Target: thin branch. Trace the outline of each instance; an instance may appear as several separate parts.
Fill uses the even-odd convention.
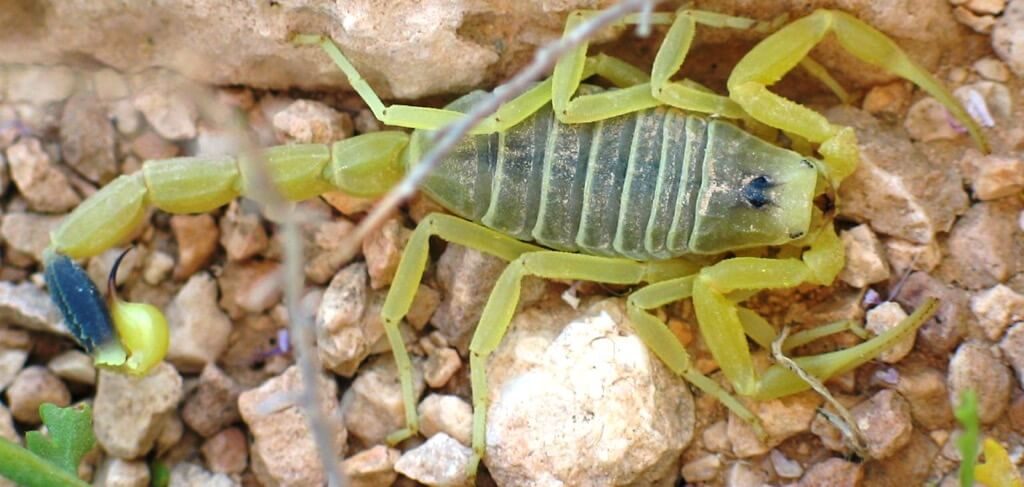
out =
[[[494,113],[504,103],[521,94],[531,87],[531,83],[545,75],[560,57],[592,36],[601,29],[615,22],[630,13],[643,9],[650,9],[661,0],[623,0],[614,6],[583,22],[576,28],[557,40],[536,51],[531,63],[507,82],[497,87],[473,106],[464,117],[444,128],[436,134],[437,142],[418,164],[413,166],[403,180],[384,197],[340,245],[348,252],[353,252],[368,235],[383,223],[400,204],[414,193],[422,182],[451,151],[480,121]]]

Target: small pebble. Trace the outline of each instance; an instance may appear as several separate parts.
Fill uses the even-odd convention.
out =
[[[353,257],[342,244],[351,233],[354,228],[353,222],[343,219],[336,219],[316,224],[311,241],[307,246],[308,257],[304,269],[307,278],[317,284],[324,284],[331,280],[341,267],[351,261]]]
[[[184,140],[194,138],[197,134],[196,121],[198,117],[198,109],[190,96],[184,92],[167,90],[165,86],[157,85],[148,87],[134,96],[133,101],[134,107],[142,113],[150,125],[162,137],[169,140]]]
[[[391,355],[384,355],[377,358],[362,368],[351,385],[342,396],[341,407],[345,425],[351,435],[366,444],[383,444],[387,436],[405,426],[404,402],[397,370]],[[418,362],[413,363],[413,383],[414,397],[418,398],[424,390],[424,383]]]
[[[251,463],[263,466],[253,470],[258,480],[264,485],[323,485],[326,480],[316,444],[310,431],[305,414],[294,404],[268,412],[265,403],[274,398],[280,399],[300,392],[303,388],[298,368],[293,365],[282,374],[267,381],[258,387],[242,393],[238,399],[238,408],[253,437],[251,448]],[[338,416],[337,383],[321,374],[317,378],[320,389],[321,409],[326,418],[334,418]],[[332,420],[334,448],[338,454],[344,455],[347,436],[345,429]]]
[[[395,464],[395,471],[413,480],[429,485],[460,486],[469,484],[469,473],[466,469],[472,450],[445,434],[441,433],[431,437],[427,442],[402,454]]]
[[[60,133],[61,149],[64,161],[78,173],[94,183],[106,183],[115,177],[118,172],[115,150],[116,135],[115,130],[107,116],[106,109],[95,95],[83,91],[74,95],[65,103],[60,124]]]
[[[432,347],[427,354],[427,359],[424,365],[424,372],[425,380],[430,387],[435,389],[443,387],[454,375],[462,366],[461,358],[455,349],[446,347]]]
[[[983,424],[989,424],[997,420],[1003,413],[1008,405],[1011,386],[1011,372],[986,346],[978,342],[970,341],[962,344],[950,360],[947,379],[950,401],[955,405],[960,403],[960,398],[965,390],[972,389],[977,393],[979,418]]]
[[[706,454],[683,465],[681,469],[681,474],[687,485],[697,482],[707,482],[712,480],[717,477],[722,466],[721,457],[716,454]]]
[[[898,303],[889,301],[869,310],[866,315],[866,329],[876,335],[880,335],[900,324],[908,315]],[[882,361],[888,363],[896,363],[903,359],[913,348],[916,338],[916,333],[911,333],[891,347],[883,352],[878,358]]]
[[[28,351],[20,349],[10,349],[0,348],[0,391],[6,389],[14,380],[26,362],[28,355]]]
[[[909,404],[904,398],[894,391],[886,389],[877,393],[868,400],[857,405],[850,411],[860,430],[863,434],[870,457],[876,459],[886,458],[894,454],[907,444],[910,440],[913,427]]]
[[[102,68],[93,73],[93,86],[97,97],[101,100],[108,101],[121,99],[130,95],[130,90],[126,79],[118,71],[108,68]]]
[[[368,277],[365,263],[359,262],[349,265],[336,274],[325,291],[319,305],[315,320],[318,353],[323,364],[332,371],[342,376],[351,377],[365,358],[369,355],[374,344],[384,336],[384,329],[378,312],[376,316],[370,316],[373,312],[370,307],[371,292],[368,286]]]
[[[980,14],[991,14],[996,15],[1002,13],[1006,6],[1007,0],[967,0],[965,6],[973,12]]]
[[[46,215],[34,213],[18,213],[7,213],[0,222],[0,233],[9,250],[23,253],[30,256],[37,262],[41,262],[44,250],[50,245],[50,233],[56,229],[64,219],[64,215]]]
[[[901,81],[873,87],[867,93],[862,104],[862,109],[867,112],[874,114],[901,114],[909,104],[910,96],[910,90],[905,82]]]
[[[991,36],[991,44],[993,49],[1002,61],[1019,77],[1024,75],[1024,36],[1019,35],[1024,29],[1024,3],[1020,0],[1010,0],[1007,5],[1004,14],[998,17]]]
[[[849,230],[840,231],[840,236],[845,249],[846,263],[838,278],[852,286],[859,288],[888,279],[890,272],[883,248],[878,238],[867,224],[861,224]]]
[[[951,125],[947,109],[937,100],[931,97],[925,97],[911,105],[907,113],[904,123],[904,127],[912,138],[926,142],[938,140],[952,140],[961,136]]]
[[[798,487],[856,487],[861,485],[864,475],[863,464],[855,463],[838,458],[830,458],[810,466],[798,484]]]
[[[766,474],[752,465],[742,461],[738,461],[731,464],[726,473],[725,482],[725,487],[762,487],[767,480]]]
[[[65,384],[56,376],[43,366],[30,366],[21,370],[7,389],[6,393],[7,403],[14,418],[21,422],[33,425],[40,425],[39,406],[45,403],[51,403],[64,408],[70,404],[71,396]]]
[[[221,473],[241,473],[247,468],[248,448],[245,434],[240,428],[232,427],[219,432],[205,441],[201,447],[201,451],[206,464],[212,472]]]
[[[1005,330],[1011,323],[1024,320],[1024,296],[1003,284],[998,285],[975,294],[970,298],[970,308],[987,338],[994,341],[999,339]]]
[[[73,190],[67,177],[51,163],[50,157],[43,149],[38,139],[26,137],[7,148],[6,155],[12,179],[20,192],[33,210],[51,213],[61,213],[69,211],[81,202],[79,195]]]
[[[241,387],[218,367],[212,363],[205,367],[199,377],[197,386],[192,394],[186,399],[182,412],[182,419],[190,428],[205,438],[212,436],[240,418],[237,404],[237,400],[242,391]]]
[[[401,454],[400,451],[380,445],[373,447],[355,454],[343,461],[340,466],[341,473],[348,477],[350,487],[366,487],[389,486],[393,484],[397,478],[397,472],[393,469]]]
[[[953,9],[953,15],[956,20],[962,24],[981,34],[988,34],[992,31],[997,19],[991,15],[980,15],[962,6],[958,6]]]
[[[231,319],[216,305],[217,285],[213,278],[204,272],[192,276],[173,299],[166,309],[166,316],[170,332],[170,344],[166,358],[184,372],[198,372],[207,364],[214,362],[226,348],[232,328]]]
[[[470,446],[472,425],[472,408],[470,404],[457,396],[437,394],[429,394],[418,406],[422,435],[428,438],[439,433],[445,433],[466,446]]]
[[[1014,369],[1021,387],[1024,388],[1024,321],[1013,324],[1008,330],[1000,343],[1000,347],[1007,361]]]
[[[20,65],[9,65],[6,75],[7,79],[7,100],[16,102],[23,101],[39,106],[67,99],[73,92],[76,82],[76,76],[73,70],[63,66]]]
[[[760,418],[765,431],[768,436],[767,442],[762,442],[749,424],[732,413],[729,414],[727,433],[735,456],[739,458],[747,458],[764,454],[791,436],[808,431],[822,398],[812,391],[802,393],[768,401],[759,401],[747,404],[751,411]]]
[[[368,235],[362,244],[362,248],[370,278],[370,284],[373,289],[379,289],[391,283],[393,279],[406,244],[412,232],[403,226],[399,218],[392,218],[381,225],[379,229]]]
[[[148,487],[150,483],[150,474],[149,467],[145,461],[139,461],[125,460],[112,456],[104,459],[94,476],[93,485],[108,487]]]
[[[1006,64],[996,58],[990,57],[985,57],[975,62],[972,67],[981,76],[989,80],[1005,83],[1010,80],[1010,72]]]
[[[157,438],[154,445],[156,453],[160,455],[174,448],[184,437],[185,429],[183,422],[176,412],[166,416],[160,429],[160,433]]]
[[[731,447],[727,433],[728,424],[726,420],[719,420],[707,427],[702,434],[702,441],[705,448],[713,452],[720,453],[731,453]]]
[[[5,281],[0,281],[0,314],[8,325],[12,325],[31,330],[60,335],[68,337],[72,336],[64,324],[59,311],[46,292],[32,283],[24,282],[16,284]]]
[[[911,405],[911,413],[915,421],[928,430],[932,430],[947,427],[953,422],[953,416],[952,409],[948,400],[949,396],[944,372],[930,366],[920,361],[912,361],[908,360],[898,365],[899,379],[896,385],[896,389]]]
[[[229,260],[238,261],[248,259],[264,251],[269,244],[269,238],[258,213],[247,209],[237,201],[233,201],[230,205],[220,221],[220,243],[224,248]]]
[[[362,198],[348,195],[339,191],[333,191],[321,195],[322,199],[345,216],[351,216],[365,212],[371,208],[376,200],[369,198]]]
[[[145,377],[136,377],[100,369],[93,409],[94,430],[99,444],[107,453],[120,458],[133,459],[145,455],[154,445],[164,426],[167,417],[175,411],[183,395],[183,383],[181,377],[171,364],[164,362],[159,364]]]
[[[134,138],[130,144],[131,152],[143,160],[160,160],[172,158],[178,156],[180,152],[180,148],[176,145],[166,140],[152,130],[146,130]]]
[[[268,310],[281,301],[283,291],[281,280],[281,270],[282,266],[279,262],[267,260],[252,260],[239,263],[228,262],[218,280],[221,292],[220,306],[236,319],[247,313],[261,313]]]
[[[206,470],[200,466],[189,462],[180,462],[171,469],[168,487],[237,487],[238,483],[225,474],[221,473],[213,473]]]
[[[799,478],[803,473],[803,468],[799,461],[793,460],[789,458],[778,449],[774,449],[769,453],[769,458],[775,472],[779,477],[786,478]]]
[[[1024,160],[1016,157],[1010,157],[991,155],[982,156],[973,151],[968,151],[969,161],[964,165],[969,173],[969,178],[975,197],[980,200],[992,200],[1018,194],[1024,189]]]
[[[65,352],[51,359],[47,365],[48,369],[60,378],[74,382],[90,385],[96,384],[96,370],[94,366],[92,357],[76,349],[72,349]]]
[[[143,271],[143,279],[147,284],[155,286],[163,282],[174,267],[174,259],[168,254],[158,250],[154,250],[150,254],[145,263],[145,267]]]
[[[441,296],[439,292],[428,286],[422,284],[417,288],[416,295],[404,320],[417,330],[422,330],[429,321],[440,304],[441,300]]]
[[[273,124],[275,128],[285,134],[288,141],[302,143],[317,143],[324,144],[344,139],[351,136],[353,132],[353,122],[348,114],[339,112],[324,103],[308,100],[297,100],[283,110],[277,112],[273,117]]]
[[[174,278],[178,280],[184,280],[206,265],[212,257],[217,248],[219,233],[217,225],[212,216],[208,214],[201,214],[197,215],[175,215],[170,218],[170,225],[178,246],[178,263],[174,271]]]

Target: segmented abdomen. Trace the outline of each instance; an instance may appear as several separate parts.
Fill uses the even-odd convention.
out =
[[[423,189],[442,205],[459,215],[524,241],[534,241],[549,248],[597,255],[622,256],[638,260],[665,259],[691,253],[689,244],[709,130],[709,121],[670,109],[651,109],[590,124],[560,124],[548,106],[505,133],[468,137],[426,180]],[[471,94],[452,104],[453,109],[472,102]],[[413,143],[421,146],[427,142],[422,132]]]

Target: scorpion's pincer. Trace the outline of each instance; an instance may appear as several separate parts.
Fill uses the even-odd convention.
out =
[[[149,304],[125,302],[118,298],[114,284],[117,269],[127,251],[119,256],[112,268],[108,281],[108,302],[105,302],[99,291],[82,268],[69,258],[49,248],[44,254],[45,278],[51,297],[60,310],[70,331],[78,342],[94,359],[96,365],[136,375],[144,375],[166,356],[169,340],[167,321],[159,310]]]

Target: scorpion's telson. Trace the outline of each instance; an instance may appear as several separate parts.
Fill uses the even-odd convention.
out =
[[[727,390],[692,367],[686,349],[650,310],[681,299],[692,299],[698,326],[708,348],[737,394],[757,399],[785,396],[810,387],[799,375],[824,380],[863,364],[917,329],[936,309],[932,299],[895,327],[850,349],[792,360],[803,374],[775,365],[761,372],[754,367],[748,339],[768,349],[779,334],[766,320],[740,304],[760,290],[790,288],[803,283],[830,285],[844,265],[844,249],[831,223],[835,189],[856,167],[859,157],[854,130],[832,124],[820,114],[773,94],[766,88],[798,64],[846,97],[822,67],[805,56],[830,31],[856,57],[913,81],[946,106],[983,149],[986,145],[977,125],[933,76],[909,60],[896,44],[876,30],[845,13],[823,9],[787,25],[767,37],[739,62],[728,81],[729,96],[718,95],[691,81],[671,81],[689,50],[697,26],[772,30],[776,24],[700,11],[652,14],[652,23],[671,24],[649,75],[623,61],[602,55],[588,57],[585,44],[559,61],[552,76],[503,106],[495,116],[484,120],[428,180],[424,189],[461,218],[435,213],[422,219],[408,242],[380,314],[398,367],[404,395],[406,427],[389,438],[397,442],[419,431],[410,361],[398,325],[410,307],[429,258],[429,237],[436,236],[510,261],[491,293],[469,348],[474,412],[472,471],[485,452],[484,435],[488,394],[485,373],[488,356],[497,348],[515,311],[523,276],[641,286],[628,297],[628,313],[637,333],[670,369],[757,427],[758,419]],[[442,109],[384,104],[334,43],[318,36],[300,35],[297,43],[321,45],[384,124],[419,129],[411,135],[396,131],[361,135],[329,146],[313,144],[272,147],[261,154],[271,180],[285,197],[299,201],[335,188],[365,197],[383,194],[417,160],[432,131],[459,117],[472,95]],[[52,236],[55,251],[78,258],[94,255],[131,237],[150,205],[175,214],[208,211],[249,192],[246,161],[226,156],[147,161],[137,174],[120,177],[77,208]],[[776,146],[716,117],[780,129],[815,156]],[[160,322],[147,319],[140,325],[116,325],[122,342],[131,349],[134,336],[159,337]],[[776,257],[730,257],[729,251],[749,247],[775,247]],[[825,334],[820,328],[792,336],[781,343],[781,351]],[[579,89],[582,80],[597,74],[618,87],[610,90]],[[594,13],[582,10],[569,15],[567,30]],[[163,354],[156,339],[140,341],[147,352]],[[48,261],[59,274],[65,262],[58,256]],[[846,328],[832,325],[827,334]]]

